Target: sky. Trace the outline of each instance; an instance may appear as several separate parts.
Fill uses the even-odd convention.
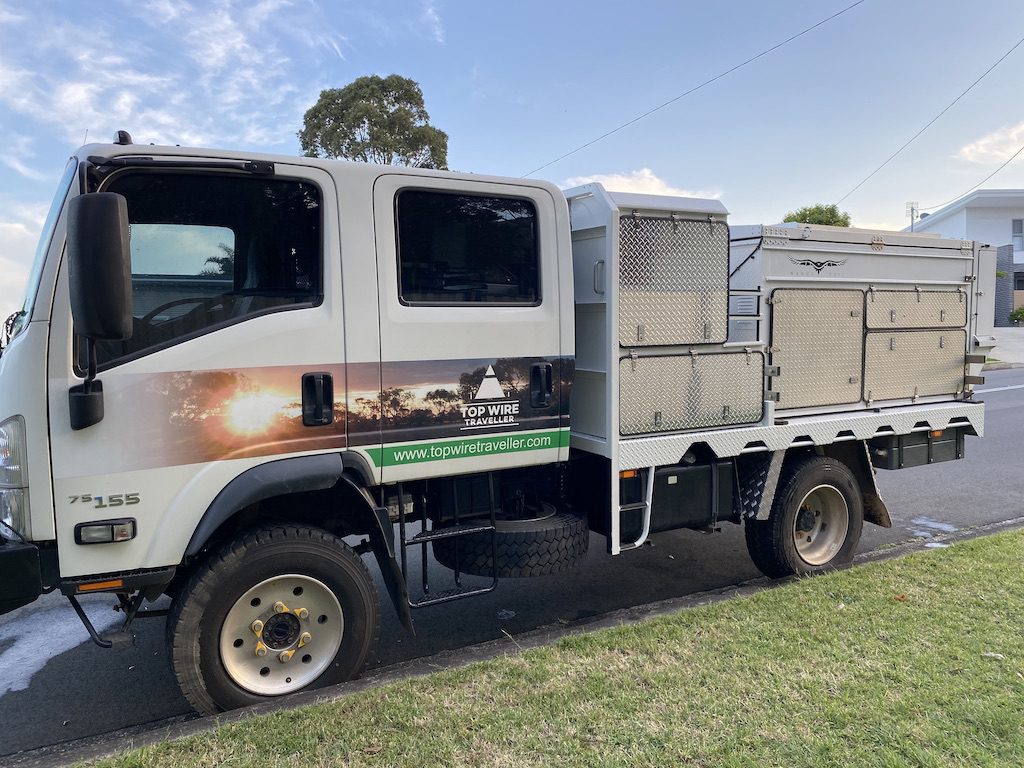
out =
[[[342,87],[361,75],[397,73],[420,83],[432,123],[448,133],[450,169],[521,177],[851,5],[855,0],[733,0],[727,3],[676,1],[607,4],[574,0],[503,3],[450,0],[258,0],[45,0],[0,1],[0,319],[19,307],[36,240],[68,156],[85,141],[110,141],[117,129],[129,130],[136,143],[180,144],[298,155],[302,117],[324,88]],[[854,8],[713,83],[532,175],[566,186],[598,179],[611,189],[721,198],[733,224],[774,223],[802,205],[837,202],[1024,37],[1024,2],[1016,0],[864,0]],[[1024,49],[1021,45],[884,169],[841,202],[856,226],[901,229],[907,225],[906,202],[917,201],[923,210],[958,198],[1024,146]],[[983,186],[994,188],[1024,187],[1024,153]]]

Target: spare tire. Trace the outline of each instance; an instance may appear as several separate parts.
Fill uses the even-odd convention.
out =
[[[498,578],[541,576],[569,569],[586,556],[589,543],[589,527],[585,518],[559,511],[551,505],[544,503],[542,513],[534,518],[517,520],[497,518],[495,534]],[[472,575],[489,576],[493,575],[491,533],[487,532],[438,540],[432,544],[435,559],[443,566],[455,570],[457,552],[459,571]]]

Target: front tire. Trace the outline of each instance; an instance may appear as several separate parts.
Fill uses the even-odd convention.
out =
[[[769,517],[765,520],[748,519],[745,524],[747,548],[754,563],[767,577],[776,578],[797,574],[812,574],[835,569],[852,562],[861,534],[863,523],[863,497],[855,477],[846,465],[832,458],[813,455],[796,460],[784,470]]]
[[[376,641],[379,628],[378,600],[370,574],[360,558],[342,540],[325,531],[306,527],[275,527],[245,533],[208,559],[191,577],[172,607],[167,630],[172,666],[182,692],[198,713],[209,714],[261,702],[268,698],[349,680],[361,671]]]

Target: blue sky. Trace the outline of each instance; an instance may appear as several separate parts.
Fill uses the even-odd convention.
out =
[[[18,307],[35,240],[66,158],[84,139],[109,141],[116,129],[130,130],[136,142],[214,146],[299,155],[296,130],[322,88],[343,86],[360,75],[398,73],[420,82],[433,123],[449,133],[449,166],[458,170],[520,176],[848,6],[853,0],[597,3],[580,1],[503,3],[433,0],[354,2],[335,0],[200,1],[134,0],[0,2],[0,317]],[[720,196],[735,223],[772,223],[802,204],[837,201],[1024,36],[1024,1],[1010,0],[866,0],[861,5],[729,76],[536,174],[564,186],[597,177],[616,189]],[[908,199],[927,207],[955,198],[989,174],[1024,143],[1024,44],[904,152],[842,204],[859,226],[904,227]],[[1024,154],[984,186],[1024,187]]]

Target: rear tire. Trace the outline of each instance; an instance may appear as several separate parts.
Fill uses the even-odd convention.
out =
[[[852,562],[860,538],[863,525],[863,500],[860,488],[852,472],[843,463],[831,458],[814,455],[796,460],[784,470],[769,517],[765,520],[747,519],[745,529],[747,548],[754,563],[767,577],[776,578],[797,574],[811,574],[835,569]]]
[[[360,558],[342,540],[325,531],[306,527],[275,527],[245,533],[210,557],[190,578],[173,605],[166,625],[172,667],[184,696],[199,713],[210,714],[253,704],[278,696],[347,680],[359,674],[376,642],[379,629],[378,599],[370,574]]]

